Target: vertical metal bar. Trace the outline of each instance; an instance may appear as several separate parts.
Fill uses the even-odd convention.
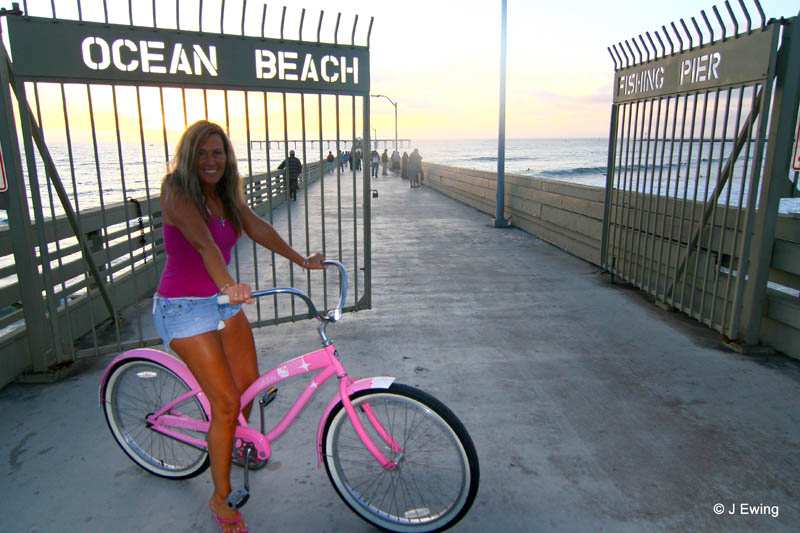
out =
[[[320,180],[320,206],[321,210],[320,217],[321,221],[322,243],[322,255],[326,256],[326,238],[325,215],[325,184],[324,177],[326,172],[325,163],[323,156],[323,131],[322,108],[322,95],[318,93],[318,115],[319,137]],[[323,304],[325,309],[328,309],[327,298],[327,288],[328,290],[326,271],[323,269]]]
[[[221,4],[220,13],[220,35],[224,34],[224,21],[225,5],[226,1],[222,0]]]
[[[352,29],[351,40],[351,46],[355,46],[355,35],[359,17],[356,13]]]
[[[636,254],[637,260],[640,264],[638,270],[640,274],[637,279],[637,269],[634,269],[633,274],[634,283],[643,288],[643,280],[645,260],[646,255],[642,254],[642,241],[645,240],[645,249],[646,251],[647,225],[649,222],[649,215],[645,204],[650,202],[646,194],[647,184],[647,176],[649,168],[650,148],[652,133],[652,126],[654,101],[651,99],[646,102],[648,105],[648,111],[647,115],[648,119],[647,134],[645,149],[643,179],[640,185],[637,175],[637,190],[636,197],[638,198],[639,210],[638,222],[635,222],[638,228],[638,232],[636,240]]]
[[[337,258],[341,263],[343,254],[342,251],[342,215],[341,186],[341,173],[342,167],[341,163],[342,153],[340,142],[340,97],[337,93],[335,96],[336,116],[336,138],[337,160],[337,169],[336,173],[337,183],[337,224],[338,246],[338,254]],[[337,29],[338,27],[338,18],[337,20]]]
[[[229,104],[228,91],[226,88],[223,92],[224,100],[225,124],[225,130],[230,140],[230,121]],[[233,256],[235,268],[235,278],[237,283],[241,283],[241,275],[239,257],[239,250],[237,245],[233,249]]]
[[[293,247],[292,215],[291,210],[292,202],[290,196],[290,184],[288,162],[288,129],[286,93],[282,92],[283,102],[283,120],[285,161],[287,162],[283,170],[284,188],[286,195],[289,246]],[[294,278],[293,263],[289,260],[290,286],[294,287]],[[291,306],[291,315],[293,321],[295,318],[295,302],[293,297],[290,304]],[[283,34],[283,22],[282,24],[281,36]],[[284,5],[284,15],[286,9]]]
[[[265,26],[267,9],[267,5],[266,2],[263,6],[262,10],[261,27],[261,37],[264,38],[265,36]]]
[[[157,285],[159,275],[157,257],[157,245],[156,230],[153,218],[153,207],[151,197],[152,197],[149,179],[149,174],[147,162],[147,155],[143,123],[143,119],[141,103],[140,87],[136,86],[136,93],[137,115],[138,120],[140,147],[142,160],[143,177],[145,186],[145,195],[147,207],[149,232],[151,241],[150,246],[152,254],[153,287]]]
[[[175,7],[176,23],[176,27],[179,32],[181,30],[180,21],[180,0],[176,0]]]
[[[699,263],[702,246],[702,232],[708,221],[705,215],[708,211],[710,176],[711,176],[716,137],[716,129],[719,106],[720,88],[716,88],[714,96],[714,108],[711,129],[710,148],[706,173],[705,185],[703,190],[704,196],[702,211],[703,215],[702,219],[698,221],[697,242],[697,247],[695,253],[695,264],[692,272],[694,277],[695,283],[691,294],[690,305],[690,310],[694,309],[695,284],[699,277]],[[709,289],[707,276],[705,274],[701,277],[702,282],[700,304],[699,310],[696,316],[698,320],[703,321],[705,296]],[[710,247],[706,247],[706,255],[707,261],[712,253]],[[713,220],[711,224],[708,228],[709,235],[713,234],[714,229]],[[716,204],[712,198],[712,205],[711,209],[712,213]],[[705,97],[708,98],[708,91]]]
[[[33,144],[31,141],[32,119],[27,113],[20,112],[23,142],[28,170],[28,178],[34,215],[34,225],[36,237],[38,244],[38,256],[34,259],[41,265],[42,271],[41,277],[45,294],[46,321],[48,337],[52,342],[49,349],[54,357],[54,362],[60,362],[63,356],[57,308],[55,304],[49,247],[46,233],[40,186]],[[28,99],[24,83],[15,81],[17,97],[27,103]],[[37,328],[32,327],[29,335],[34,334]],[[40,292],[37,297],[41,298]]]
[[[363,263],[364,267],[363,294],[359,307],[368,309],[371,308],[371,206],[370,183],[370,174],[368,166],[366,163],[367,152],[371,146],[370,137],[370,99],[368,94],[362,97],[362,116],[364,155],[362,190],[363,206],[363,244],[364,248]]]
[[[114,282],[113,273],[111,269],[111,261],[109,249],[108,224],[106,214],[101,172],[99,161],[99,154],[92,95],[91,86],[87,84],[86,86],[90,118],[95,167],[98,187],[98,194],[100,203],[102,227],[102,246],[105,251],[106,260],[105,264],[106,278],[110,287],[114,287]],[[113,311],[110,316],[114,323],[116,338],[118,346],[120,346],[121,340],[119,322]]]
[[[273,202],[274,193],[272,184],[273,182],[273,174],[271,169],[269,116],[268,107],[268,92],[263,92],[265,135],[265,151],[267,182],[268,206],[268,216],[270,225],[274,225],[273,212],[274,207]],[[272,279],[273,287],[277,286],[277,277],[275,259],[276,256],[274,251],[270,250]],[[278,316],[277,295],[273,296],[274,317],[277,321]]]
[[[658,263],[659,277],[662,282],[663,291],[660,298],[657,285],[656,290],[656,298],[665,301],[667,297],[667,286],[669,275],[670,256],[672,245],[672,234],[674,222],[674,201],[670,202],[670,194],[669,196],[672,174],[673,162],[676,138],[677,123],[677,119],[679,112],[679,104],[680,96],[676,94],[675,99],[670,138],[669,144],[670,148],[666,183],[664,193],[664,208],[661,231],[661,237],[659,246]],[[667,238],[666,228],[670,203],[672,202],[673,211],[673,215],[670,219],[669,234],[669,238]],[[668,258],[664,260],[663,252],[665,243],[668,251]],[[663,174],[663,152],[661,165]],[[665,122],[665,139],[666,137],[666,120]],[[663,267],[663,275],[660,274]]]
[[[743,276],[741,255],[736,255],[739,248],[739,238],[744,192],[747,178],[749,158],[754,129],[754,122],[749,121],[745,130],[746,135],[745,148],[745,153],[742,168],[742,174],[739,192],[738,204],[736,206],[736,219],[730,253],[729,277],[726,281],[725,299],[726,305],[726,312],[723,316],[723,321],[729,338],[734,338],[735,329],[734,325],[736,301],[731,299],[731,289],[737,285],[733,281],[735,267],[737,274],[737,279]],[[757,94],[760,90],[758,84],[753,84],[752,89],[752,97],[750,107],[750,113],[754,121],[758,114],[756,110]],[[733,186],[733,176],[729,179],[731,187]],[[727,310],[730,310],[730,316],[728,316]]]
[[[203,0],[199,0],[198,15],[198,31],[202,33],[203,31],[203,27],[202,23],[203,17]]]
[[[324,16],[324,10],[320,10],[320,15],[318,20],[317,37],[317,43],[321,43],[321,29]]]
[[[680,183],[681,168],[686,129],[686,117],[688,110],[690,93],[685,93],[682,110],[681,125],[681,133],[678,145],[678,156],[676,166],[674,195],[672,199],[670,234],[667,262],[667,280],[670,276],[670,270],[675,271],[672,260],[672,252],[673,248],[677,248],[675,262],[677,262],[678,253],[683,232],[683,216],[677,221],[678,231],[677,244],[675,241],[674,234],[676,223],[676,216]],[[672,289],[674,286],[674,280],[665,289],[665,300],[674,306],[674,295]]]
[[[358,264],[358,248],[357,199],[357,186],[356,182],[357,176],[357,169],[354,161],[352,169],[353,173],[353,202],[354,246],[353,250],[354,254],[354,267],[353,284],[355,297],[353,301],[356,308],[358,309],[359,298],[358,283],[358,275],[359,271]],[[351,160],[356,151],[356,97],[352,95],[352,149]],[[362,165],[364,158],[362,153]],[[363,193],[367,195],[367,189]]]
[[[241,21],[241,36],[245,36],[245,19],[247,3],[247,0],[243,0],[242,12]],[[247,98],[245,94],[245,99]]]
[[[123,199],[123,210],[124,214],[129,258],[131,262],[130,271],[133,280],[134,292],[134,300],[138,302],[138,300],[141,296],[139,289],[138,277],[135,265],[134,247],[131,238],[131,233],[130,218],[128,208],[128,203],[127,188],[125,178],[124,161],[122,149],[121,133],[119,126],[119,116],[117,102],[116,86],[112,84],[112,100],[117,147],[120,176],[120,181]],[[137,312],[136,317],[137,327],[139,335],[139,342],[144,341],[141,314]]]
[[[608,269],[608,243],[610,219],[611,205],[613,190],[613,183],[614,163],[616,155],[617,129],[617,121],[619,109],[619,104],[612,104],[609,132],[608,153],[606,172],[606,186],[605,190],[603,223],[601,243],[601,265]]]
[[[790,171],[789,162],[792,156],[792,143],[800,96],[800,18],[796,17],[784,31],[783,40],[777,59],[775,96],[769,123],[770,129],[768,138],[773,142],[768,143],[764,171],[764,179],[758,201],[758,207],[753,215],[755,219],[748,228],[754,227],[756,232],[749,253],[748,283],[745,289],[743,306],[744,340],[746,344],[756,344],[759,338],[774,238],[778,207],[783,190],[783,184]],[[755,208],[755,195],[758,190],[758,182],[751,188],[754,197],[750,203]],[[753,175],[756,180],[760,178],[760,169]],[[762,127],[765,134],[767,120],[763,120]],[[762,155],[763,151],[759,144],[758,155]],[[768,73],[767,84],[772,79]]]
[[[658,146],[658,134],[662,111],[661,112],[662,99],[660,96],[657,102],[655,132],[655,138],[653,141],[653,150],[649,192],[646,198],[646,206],[644,212],[643,235],[645,239],[644,246],[644,251],[641,257],[641,282],[640,286],[649,292],[649,288],[645,280],[652,280],[652,274],[650,270],[646,268],[648,260],[652,255],[649,250],[651,242],[654,248],[655,229],[651,232],[650,226],[651,214],[657,219],[657,213],[653,212],[654,189],[656,166],[656,158]],[[648,125],[648,158],[646,159],[649,163],[649,144],[652,138],[650,128]],[[645,172],[645,184],[643,188],[643,194],[647,184],[647,175]],[[651,116],[652,114],[652,100],[651,102]]]
[[[307,153],[305,106],[304,93],[300,93],[301,111],[301,132],[303,155],[303,168],[302,172],[303,182],[304,211],[305,219],[305,230],[306,258],[310,255],[309,211],[308,188],[308,176]],[[310,270],[306,268],[307,293],[311,295],[311,281]]]
[[[338,13],[335,27],[334,38],[334,43],[338,45],[338,32],[340,24],[341,17],[341,13]]]
[[[620,105],[622,109],[622,117],[617,128],[617,134],[618,138],[617,145],[617,162],[614,172],[616,179],[616,183],[611,198],[611,205],[613,210],[610,214],[611,220],[613,227],[613,231],[610,237],[610,250],[611,254],[610,269],[611,275],[618,274],[616,257],[619,255],[619,237],[622,233],[622,229],[620,225],[620,215],[625,206],[622,201],[622,178],[623,174],[626,170],[622,164],[623,145],[627,147],[628,139],[625,135],[625,124],[626,120],[630,124],[630,115],[631,103],[624,103]],[[630,134],[630,127],[628,131]]]
[[[250,115],[249,106],[249,95],[248,91],[244,91],[246,138],[246,142],[248,170],[248,175],[251,185],[251,191],[255,190],[255,179],[253,171],[251,144]],[[259,262],[258,255],[259,250],[255,241],[251,239],[253,252],[254,276],[254,281],[255,291],[260,289],[259,281],[260,279],[258,269]],[[257,319],[260,322],[262,318],[261,311],[261,304],[260,299],[256,299]],[[256,201],[253,201],[253,208],[256,208]],[[260,201],[260,196],[257,200]]]
[[[75,206],[76,220],[79,235],[83,235],[82,224],[78,194],[73,147],[71,131],[67,109],[66,96],[63,82],[60,83],[62,102],[62,109],[65,126],[65,133],[67,145],[67,150],[70,168],[70,172],[73,190],[73,201]],[[95,328],[91,328],[91,332],[95,353],[98,353],[98,342]],[[84,271],[84,280],[87,296],[89,293],[90,277],[88,272]],[[89,305],[89,313],[92,324],[96,323],[95,319],[93,306]]]
[[[697,199],[699,190],[700,174],[704,146],[706,122],[708,111],[708,99],[710,91],[706,89],[703,99],[703,107],[699,140],[693,197],[691,208],[691,217],[689,223],[690,231],[690,235],[702,235],[703,222],[702,217],[697,222],[697,229],[695,230],[695,221],[697,217],[696,210],[698,203]],[[693,277],[689,295],[689,302],[688,315],[694,316],[693,308],[697,274],[696,269],[697,262],[699,255],[699,248],[695,260],[695,269],[690,271],[688,267],[691,262],[691,257],[693,245],[692,238],[687,239],[686,255],[683,261],[685,262],[681,294],[687,289],[689,274]],[[708,195],[706,190],[703,195]],[[687,172],[687,179],[690,173]]]
[[[659,282],[661,275],[661,257],[656,258],[656,242],[659,242],[659,250],[663,249],[663,243],[664,235],[663,231],[666,212],[661,213],[661,199],[663,195],[662,189],[664,165],[664,159],[666,150],[668,125],[670,114],[670,107],[671,97],[668,97],[659,99],[664,100],[666,105],[663,112],[663,131],[660,136],[661,140],[661,151],[658,163],[656,163],[656,150],[654,150],[654,167],[653,180],[655,183],[655,169],[658,168],[658,174],[657,185],[655,191],[655,197],[653,233],[652,244],[649,254],[650,260],[649,268],[650,276],[647,290],[657,297],[658,293]],[[659,233],[658,220],[660,214],[662,218],[661,230]],[[662,116],[659,108],[659,120]],[[659,136],[658,127],[655,135]]]
[[[614,269],[615,274],[619,275],[624,277],[623,270],[623,265],[625,252],[624,245],[624,239],[626,235],[626,230],[624,225],[626,210],[627,187],[628,175],[630,168],[631,132],[632,124],[634,121],[633,117],[634,105],[638,115],[638,111],[639,101],[625,104],[627,109],[627,132],[624,137],[625,143],[625,162],[618,180],[621,184],[616,193],[619,207],[617,211],[616,224],[616,245],[617,253],[615,254]],[[619,264],[616,263],[616,258],[619,258]],[[622,152],[620,152],[620,161],[622,157]]]
[[[636,214],[636,209],[634,205],[636,202],[636,194],[633,176],[633,171],[631,171],[629,184],[629,189],[628,200],[630,207],[627,211],[625,220],[626,232],[624,247],[626,258],[623,263],[625,279],[631,280],[632,271],[634,266],[635,257],[632,248],[634,236],[634,226]],[[638,185],[640,170],[642,142],[644,132],[646,101],[642,100],[637,102],[637,106],[635,118],[633,150],[635,158],[638,153],[636,184]],[[639,109],[641,106],[641,119],[640,121]],[[636,144],[638,140],[638,148]]]
[[[672,285],[673,289],[673,302],[674,300],[674,289],[680,281],[681,276],[679,269],[680,250],[684,237],[685,218],[688,199],[688,192],[689,182],[691,175],[691,168],[695,139],[695,131],[697,120],[697,114],[699,91],[695,91],[692,95],[693,99],[691,123],[689,138],[689,144],[686,165],[686,172],[681,200],[680,227],[679,239],[677,245],[674,280]],[[683,309],[684,302],[683,295],[684,283],[679,294],[680,301],[679,308]],[[690,236],[693,221],[689,220],[689,234],[686,238],[688,243]]]
[[[282,11],[281,19],[280,32],[280,39],[284,41],[284,30],[286,11],[286,6],[283,6]],[[292,301],[294,300],[293,298]]]
[[[711,304],[711,312],[709,317],[703,321],[714,329],[713,316],[718,305],[717,298],[717,284],[720,266],[719,262],[722,256],[722,245],[718,246],[716,252],[714,252],[714,232],[716,231],[717,219],[717,212],[719,204],[718,197],[714,198],[713,194],[711,199],[712,205],[711,224],[709,230],[709,234],[706,243],[707,254],[704,268],[703,279],[709,281],[709,271],[712,254],[718,258],[715,265],[716,274],[711,289],[712,293]],[[721,139],[720,144],[719,162],[717,166],[717,176],[721,175],[725,156],[725,147],[727,139],[730,110],[731,97],[733,88],[729,86],[726,92],[726,99]],[[704,291],[701,299],[700,308],[705,310],[705,298],[708,290]],[[724,237],[725,231],[725,219],[720,229],[720,244]],[[711,174],[711,157],[710,159],[708,173]]]
[[[498,145],[497,168],[496,195],[496,203],[494,227],[499,228],[504,228],[510,226],[504,215],[505,201],[505,116],[506,80],[506,63],[507,19],[507,0],[502,0],[501,5],[501,30],[500,63],[499,109]]]

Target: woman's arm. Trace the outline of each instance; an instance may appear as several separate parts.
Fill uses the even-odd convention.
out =
[[[240,210],[244,232],[254,241],[268,249],[288,259],[302,268],[315,269],[321,269],[325,266],[321,264],[325,257],[318,253],[313,254],[307,258],[302,255],[290,247],[280,236],[271,225],[259,217],[246,205],[240,203]]]
[[[222,254],[214,240],[208,228],[206,223],[196,205],[185,195],[175,192],[167,192],[162,203],[164,221],[177,227],[186,239],[201,256],[204,265],[210,277],[221,290],[236,285],[235,281],[229,274]]]

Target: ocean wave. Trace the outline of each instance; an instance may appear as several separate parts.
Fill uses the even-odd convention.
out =
[[[497,156],[478,156],[480,157],[466,158],[463,160],[467,161],[476,161],[497,162]],[[527,161],[532,160],[535,158],[527,157],[506,157],[504,161]]]
[[[605,175],[607,172],[607,168],[603,166],[601,167],[579,167],[563,169],[549,170],[545,170],[537,173],[546,176],[558,176],[581,175],[593,175],[600,174]]]

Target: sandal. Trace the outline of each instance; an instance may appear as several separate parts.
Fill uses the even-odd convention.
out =
[[[235,518],[226,518],[219,515],[212,509],[209,507],[212,513],[213,518],[223,532],[228,528],[235,527],[239,533],[249,533],[249,530],[245,524],[242,516],[237,510]]]

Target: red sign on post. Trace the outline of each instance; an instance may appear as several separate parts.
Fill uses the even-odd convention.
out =
[[[799,120],[795,141],[795,145],[793,163],[793,170],[800,171],[800,122]]]
[[[6,192],[8,188],[8,183],[6,175],[4,159],[2,150],[2,146],[0,146],[0,172],[2,180],[0,183],[0,192]]]

